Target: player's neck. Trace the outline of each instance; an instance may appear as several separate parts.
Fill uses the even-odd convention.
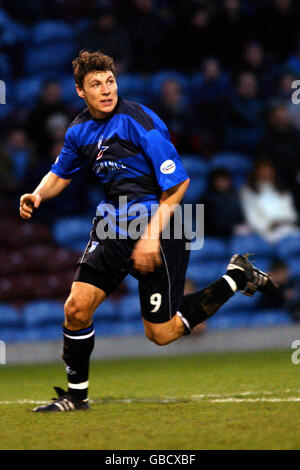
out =
[[[93,119],[100,120],[104,120],[110,117],[115,113],[116,109],[118,106],[120,98],[119,97],[115,106],[111,112],[107,113],[102,112],[93,107],[89,104],[87,102],[87,106],[91,115]]]

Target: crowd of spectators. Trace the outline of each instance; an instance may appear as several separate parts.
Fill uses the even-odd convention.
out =
[[[76,29],[75,54],[81,49],[100,50],[115,57],[118,76],[140,76],[145,82],[144,98],[146,102],[168,125],[172,140],[181,154],[192,154],[208,161],[216,154],[224,151],[242,153],[253,161],[253,172],[241,190],[235,186],[230,174],[221,168],[210,176],[210,184],[202,199],[210,207],[206,230],[215,236],[228,236],[245,225],[272,240],[284,232],[283,222],[292,230],[298,225],[300,206],[300,106],[292,102],[293,83],[300,76],[300,53],[299,2],[291,0],[197,0],[132,0],[124,2],[115,0],[71,0],[47,2],[43,0],[33,0],[30,4],[15,0],[3,0],[0,12],[0,72],[4,78],[8,66],[12,83],[29,76],[26,60],[26,33],[40,21],[60,21]],[[1,132],[2,142],[0,146],[0,189],[2,204],[15,211],[19,194],[32,190],[50,168],[60,151],[68,124],[81,108],[77,101],[63,99],[60,75],[41,73],[44,79],[39,97],[29,106],[16,106],[9,112],[9,102]],[[47,220],[51,220],[52,214],[84,213],[87,207],[97,196],[77,197],[82,178],[89,178],[93,189],[92,175],[86,173],[75,181],[64,198],[48,204]],[[266,214],[259,218],[254,208],[259,212],[264,204],[280,206],[285,215],[276,219],[275,215]],[[162,70],[171,70],[175,73],[161,81],[158,95],[151,92],[152,79]],[[7,19],[15,25],[15,29],[6,30]],[[270,180],[261,182],[259,177],[266,178],[267,172]],[[28,92],[24,83],[23,95]],[[41,217],[47,213],[42,208]]]

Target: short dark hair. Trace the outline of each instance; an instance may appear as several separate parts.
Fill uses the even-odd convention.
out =
[[[76,84],[82,89],[85,75],[91,72],[98,71],[104,72],[111,71],[115,77],[116,75],[114,60],[109,56],[104,54],[99,51],[92,52],[85,50],[81,50],[77,58],[72,61],[73,73]]]

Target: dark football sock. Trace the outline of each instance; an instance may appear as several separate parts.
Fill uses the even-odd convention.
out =
[[[226,273],[227,274],[204,289],[200,291],[190,294],[184,296],[181,302],[178,313],[185,326],[185,334],[189,334],[194,327],[214,314],[227,300],[233,296],[236,290],[245,288],[246,281],[246,275],[240,270],[233,270]]]
[[[64,339],[63,350],[63,355],[62,357],[65,363],[68,380],[68,392],[77,398],[83,400],[87,398],[88,394],[88,381],[90,356],[94,347],[94,326],[92,325],[85,329],[74,331],[63,327],[63,335]]]

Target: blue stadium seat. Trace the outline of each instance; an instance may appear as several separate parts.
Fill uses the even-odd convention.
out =
[[[251,326],[255,327],[258,326],[269,326],[282,325],[291,323],[291,317],[287,312],[279,310],[267,310],[259,311],[256,313],[252,314],[251,319]]]
[[[187,191],[183,199],[183,202],[189,204],[195,203],[199,202],[199,201],[201,197],[204,193],[207,187],[207,182],[206,178],[198,176],[191,176],[191,178],[189,186]]]
[[[62,100],[66,103],[72,106],[85,106],[84,100],[78,97],[76,90],[75,85],[74,77],[72,75],[68,75],[63,77],[60,81]]]
[[[241,312],[243,313],[225,314],[218,313],[213,316],[207,320],[207,325],[209,329],[235,329],[248,327],[251,323],[251,315],[246,313]]]
[[[243,154],[235,153],[226,152],[215,155],[211,161],[212,168],[224,167],[230,171],[233,175],[238,175],[242,174],[244,175],[250,171],[252,167],[252,162],[250,158]]]
[[[198,287],[201,283],[201,286],[211,284],[209,283],[213,282],[222,275],[224,274],[224,266],[220,263],[213,261],[201,262],[195,263],[190,263],[187,270],[186,277],[189,278],[195,282]]]
[[[17,328],[22,326],[23,324],[22,316],[18,313],[17,309],[12,306],[8,304],[2,303],[0,303],[0,329],[4,328],[15,327]],[[0,339],[2,339],[2,330],[0,333]]]
[[[91,222],[90,218],[84,217],[72,217],[70,218],[64,218],[60,219],[54,224],[53,231],[53,236],[56,242],[64,246],[69,247],[74,247],[76,243],[79,247],[87,245],[88,240],[88,235],[91,229]]]
[[[300,281],[300,256],[299,256],[296,258],[292,257],[294,258],[288,260],[288,264],[290,272],[291,277],[295,280]]]
[[[274,253],[274,248],[271,244],[261,237],[255,234],[250,234],[248,235],[238,235],[231,238],[229,249],[232,254],[237,253],[242,253],[240,254],[249,253],[254,253],[258,259],[259,256],[266,257],[271,257]]]
[[[96,310],[94,316],[95,321],[99,322],[108,320],[113,322],[114,321],[119,321],[120,319],[119,306],[117,302],[115,302],[109,298],[107,298]]]
[[[220,313],[223,312],[244,312],[246,313],[255,309],[257,305],[257,300],[255,296],[253,297],[249,297],[244,295],[239,292],[237,292],[234,296],[229,299],[220,309]]]
[[[0,79],[6,81],[11,78],[11,66],[10,62],[9,57],[8,55],[2,52],[0,54]]]
[[[279,257],[284,259],[287,257],[291,257],[295,256],[300,257],[300,236],[298,235],[291,235],[286,237],[285,237],[278,242],[276,246],[276,253]]]
[[[207,176],[210,170],[210,163],[205,160],[204,158],[199,155],[195,154],[182,154],[181,157],[184,166],[190,178],[194,178],[192,177],[197,176],[205,177]]]
[[[14,89],[15,87],[14,94],[14,101],[19,105],[33,107],[37,99],[40,94],[42,86],[42,82],[40,78],[33,77],[31,78],[24,78],[19,80],[15,82]]]
[[[135,294],[138,292],[138,280],[136,279],[131,275],[127,275],[123,282],[130,293]]]
[[[198,73],[193,74],[190,78],[191,89],[192,89],[194,93],[198,93],[197,92],[202,84],[203,84],[203,74],[202,74],[198,72]]]
[[[26,53],[25,66],[25,70],[28,75],[32,76],[37,74],[46,73],[53,71],[62,73],[69,69],[71,60],[73,59],[76,51],[75,45],[72,43],[67,43],[57,44],[59,43],[53,45],[37,47],[37,46],[28,48]]]
[[[25,325],[28,327],[34,327],[44,325],[62,325],[64,318],[64,306],[62,302],[51,300],[37,300],[28,303],[23,307],[22,313],[24,317]]]
[[[165,71],[160,71],[156,73],[149,77],[149,81],[147,86],[149,90],[153,97],[157,97],[160,95],[162,87],[165,81],[169,80],[173,80],[178,81],[180,85],[183,92],[186,92],[188,88],[190,83],[190,79],[182,73],[175,71],[167,70],[163,70]]]
[[[65,22],[61,21],[41,21],[33,26],[31,30],[31,40],[34,44],[38,45],[47,44],[52,44],[56,42],[60,42],[71,41],[74,39],[73,28]]]
[[[128,96],[134,94],[143,94],[145,90],[145,86],[146,86],[144,78],[136,74],[123,74],[118,76],[118,88],[120,95],[126,99],[128,99]]]
[[[126,322],[134,320],[138,318],[140,318],[140,303],[139,296],[136,292],[136,294],[132,294],[123,298],[120,302],[118,306],[121,317],[121,321]]]
[[[229,260],[229,256],[228,243],[222,239],[213,237],[206,236],[204,239],[204,243],[203,248],[199,250],[195,250],[191,251],[190,262],[196,261],[195,262],[207,260]]]

